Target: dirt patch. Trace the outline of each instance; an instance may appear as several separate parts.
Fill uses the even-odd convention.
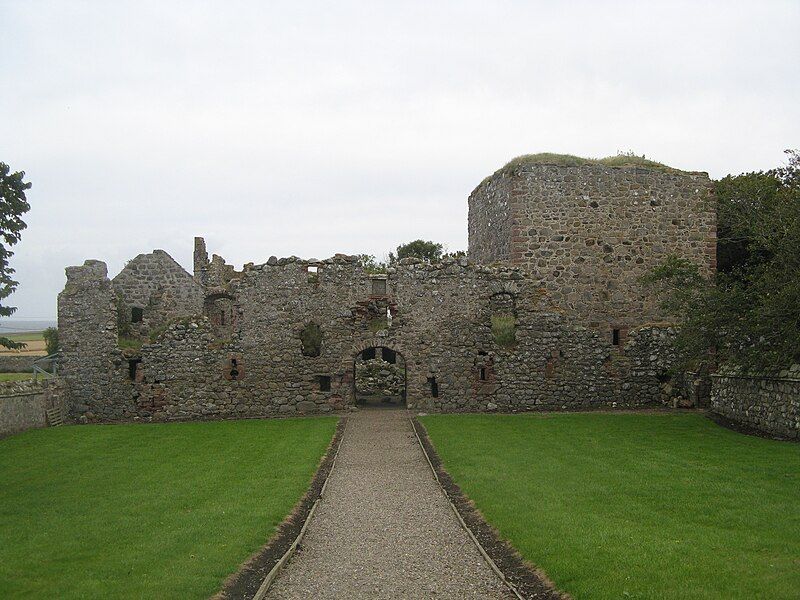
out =
[[[452,478],[444,468],[441,459],[432,444],[425,429],[415,416],[412,422],[442,486],[450,500],[455,506],[467,526],[506,578],[525,599],[568,600],[570,596],[557,590],[545,575],[528,562],[506,541],[501,538],[498,533],[484,518],[471,501],[454,482]]]
[[[245,562],[236,573],[228,577],[220,591],[213,597],[218,600],[228,600],[251,599],[256,593],[269,572],[288,550],[300,532],[316,500],[320,497],[322,489],[329,474],[346,425],[347,417],[342,417],[339,421],[334,436],[306,493],[295,506],[292,511],[265,545]]]

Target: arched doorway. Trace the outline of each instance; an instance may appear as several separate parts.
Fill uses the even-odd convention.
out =
[[[353,359],[353,391],[356,405],[363,407],[390,408],[406,407],[407,394],[407,369],[405,357],[399,352],[389,347],[381,346],[373,346],[362,349]]]

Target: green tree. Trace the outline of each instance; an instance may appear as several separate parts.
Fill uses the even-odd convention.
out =
[[[358,263],[364,270],[367,274],[373,274],[386,273],[387,266],[384,262],[378,261],[374,255],[362,254],[357,255]]]
[[[725,178],[717,182],[719,271],[711,281],[703,280],[694,265],[673,256],[647,276],[645,281],[660,286],[664,293],[662,305],[677,318],[681,326],[677,341],[678,350],[683,359],[680,366],[691,368],[713,356],[715,361],[757,370],[776,370],[800,361],[800,153],[787,150],[789,161],[786,167]]]
[[[5,299],[16,290],[19,283],[12,278],[16,270],[10,267],[9,261],[13,254],[10,247],[20,241],[22,231],[27,227],[21,216],[30,209],[25,193],[32,185],[23,181],[24,172],[12,172],[7,164],[0,162],[0,301]],[[16,342],[5,337],[0,337],[0,345],[14,349],[25,347],[24,343]],[[16,311],[16,307],[0,305],[0,317],[9,317]]]
[[[443,248],[442,244],[420,239],[398,246],[396,250],[397,254],[389,253],[389,262],[394,263],[405,258],[414,257],[432,263],[438,262],[442,256]]]
[[[54,354],[59,351],[59,346],[58,329],[54,327],[47,327],[43,332],[43,337],[46,343],[46,350],[48,355]]]

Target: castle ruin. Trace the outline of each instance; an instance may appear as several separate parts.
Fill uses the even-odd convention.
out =
[[[469,257],[447,258],[436,264],[406,258],[380,275],[367,272],[355,256],[337,255],[324,260],[273,257],[238,271],[218,256],[209,258],[204,239],[195,237],[193,274],[188,273],[162,250],[137,256],[111,281],[104,263],[93,260],[67,269],[67,282],[57,304],[70,416],[78,421],[165,420],[250,417],[329,412],[356,404],[356,362],[381,356],[385,362],[402,365],[405,389],[401,397],[409,408],[431,411],[512,411],[636,407],[661,401],[669,388],[672,329],[651,291],[643,287],[639,278],[671,254],[691,260],[706,274],[715,270],[716,218],[709,176],[646,165],[610,166],[593,160],[573,165],[556,161],[516,160],[483,181],[469,197]]]

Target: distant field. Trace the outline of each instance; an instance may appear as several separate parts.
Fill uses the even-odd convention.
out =
[[[7,333],[0,333],[0,337],[1,336],[8,338],[12,340],[21,342],[38,341],[43,341],[43,331],[33,331],[31,332]]]
[[[26,343],[26,348],[20,350],[16,350],[0,347],[0,355],[6,354],[21,355],[46,355],[46,344],[44,340],[42,331],[34,331],[32,332],[4,333],[0,333],[0,336],[5,337],[14,341]]]

